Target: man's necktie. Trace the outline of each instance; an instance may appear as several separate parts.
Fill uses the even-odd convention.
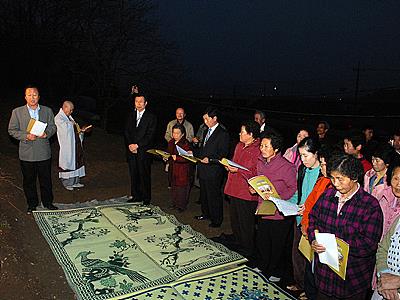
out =
[[[140,112],[139,111],[136,122],[136,126],[137,128],[139,124],[142,117],[142,113]]]
[[[211,128],[209,128],[207,133],[205,137],[203,145],[205,145],[211,135]]]

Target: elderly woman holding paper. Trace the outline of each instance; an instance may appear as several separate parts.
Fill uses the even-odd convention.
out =
[[[268,276],[270,281],[279,282],[283,276],[287,274],[287,253],[291,246],[287,243],[288,237],[292,234],[294,217],[285,217],[277,209],[273,215],[263,216],[259,220],[256,241],[261,270]],[[252,170],[252,176],[262,175],[266,176],[275,189],[281,200],[288,200],[293,196],[297,188],[296,181],[296,166],[282,157],[281,152],[283,144],[283,139],[281,135],[275,131],[270,129],[263,132],[260,138],[261,139],[260,148],[261,154],[258,159],[256,168]],[[259,196],[259,205],[263,204],[263,199]],[[250,192],[256,192],[251,187]]]
[[[377,199],[363,190],[359,185],[364,173],[363,168],[359,160],[352,156],[342,154],[338,154],[329,161],[328,172],[334,187],[326,190],[321,196],[310,212],[309,219],[308,235],[312,248],[318,255],[315,255],[314,267],[315,283],[318,290],[316,299],[365,299],[371,287],[371,281],[374,269],[376,251],[382,233],[383,221],[383,215]],[[327,265],[321,263],[319,255],[327,250],[324,244],[316,242],[316,231],[320,233],[330,233],[341,239],[349,245],[349,249],[345,281],[341,278]]]
[[[229,171],[227,181],[224,189],[224,193],[229,196],[230,202],[229,206],[231,226],[235,244],[239,247],[238,252],[249,258],[253,257],[254,251],[255,227],[255,213],[257,205],[257,196],[250,194],[247,181],[242,169],[228,165],[226,168]],[[254,168],[257,162],[260,152],[259,146],[260,142],[258,138],[260,130],[260,125],[256,122],[252,120],[242,123],[241,130],[239,134],[240,140],[235,149],[232,161],[248,169]]]
[[[172,128],[172,137],[168,144],[168,151],[171,155],[168,160],[169,164],[169,170],[171,182],[172,209],[175,209],[179,212],[183,212],[186,208],[189,201],[190,187],[192,173],[191,171],[190,162],[186,159],[178,155],[177,145],[185,151],[190,151],[191,147],[186,138],[186,128],[181,124],[175,124]]]

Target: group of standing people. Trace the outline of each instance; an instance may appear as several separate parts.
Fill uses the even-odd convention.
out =
[[[184,140],[185,150],[191,150],[200,160],[197,164],[200,180],[200,194],[202,215],[196,216],[196,220],[210,220],[210,227],[219,227],[222,222],[222,189],[229,199],[229,214],[236,250],[252,261],[273,282],[289,280],[288,289],[298,293],[300,299],[367,299],[375,288],[375,298],[398,299],[397,288],[393,288],[395,280],[400,283],[397,261],[400,257],[399,244],[400,228],[398,218],[400,214],[400,165],[398,157],[400,140],[395,134],[390,146],[387,142],[377,143],[366,151],[367,139],[359,133],[350,132],[338,143],[329,133],[329,124],[324,121],[318,122],[315,136],[305,129],[298,130],[296,143],[284,152],[282,135],[276,130],[265,124],[266,118],[264,112],[256,111],[254,120],[242,122],[239,134],[239,141],[235,148],[232,160],[248,170],[229,166],[223,167],[219,161],[228,154],[229,135],[219,122],[219,112],[213,108],[208,108],[203,115],[205,129],[200,137]],[[256,209],[263,201],[249,185],[247,180],[258,175],[264,175],[269,178],[280,198],[298,204],[298,216],[286,217],[277,210],[273,215],[255,216]],[[318,255],[326,250],[324,245],[318,244],[315,237],[316,232],[332,233],[349,244],[349,253],[346,280],[342,279],[326,265],[321,263]],[[314,260],[310,262],[298,251],[300,237],[305,237],[316,254]],[[173,166],[190,163],[177,155],[175,145],[180,144],[174,137],[169,140],[168,151],[173,155],[170,159]],[[180,123],[177,114],[177,120],[171,121],[167,129],[171,127],[179,136],[187,130]],[[228,176],[224,184],[224,167]],[[375,256],[379,245],[378,262]],[[203,141],[199,144],[194,144],[198,139]]]
[[[41,201],[44,207],[50,210],[54,210],[58,209],[53,203],[53,195],[51,173],[51,155],[50,138],[57,132],[60,149],[59,156],[59,177],[63,185],[67,190],[71,191],[75,188],[82,188],[84,185],[78,180],[85,175],[85,170],[83,158],[82,144],[84,132],[88,130],[91,126],[85,126],[80,128],[71,115],[74,109],[74,104],[70,101],[64,101],[63,105],[59,112],[55,117],[51,108],[39,104],[40,95],[37,86],[29,86],[25,88],[25,95],[26,105],[21,106],[13,110],[10,119],[8,129],[9,134],[14,138],[19,141],[19,157],[23,179],[23,188],[28,207],[27,210],[28,214],[36,210],[39,204],[39,198],[37,192],[37,179],[39,180]],[[27,127],[37,121],[47,124],[42,134],[39,135],[31,134]]]
[[[343,139],[341,151],[334,151],[327,121],[318,123],[315,138],[305,129],[299,130],[295,144],[283,153],[283,136],[276,130],[267,125],[265,114],[257,110],[254,119],[241,124],[238,141],[231,159],[246,169],[220,165],[220,159],[228,157],[230,140],[227,130],[220,122],[220,112],[215,107],[208,107],[203,114],[203,123],[196,135],[182,108],[176,109],[176,119],[168,123],[165,138],[168,142],[170,182],[173,205],[179,212],[186,209],[193,180],[193,166],[178,154],[176,145],[198,158],[197,169],[200,186],[201,215],[195,217],[198,221],[209,220],[209,227],[220,227],[223,221],[223,192],[228,196],[232,230],[237,250],[256,264],[271,282],[279,282],[285,278],[293,277],[293,282],[287,288],[293,291],[303,291],[300,299],[366,299],[373,286],[375,299],[399,299],[400,277],[399,259],[400,231],[400,134],[395,133],[390,144],[381,142],[370,147],[366,156],[367,135],[363,138],[358,134],[349,134]],[[10,135],[19,141],[19,155],[23,177],[24,192],[28,203],[28,213],[34,211],[39,203],[35,182],[39,178],[42,204],[48,209],[54,210],[51,176],[51,150],[49,140],[56,132],[60,143],[59,176],[66,190],[83,187],[79,180],[85,173],[82,152],[83,135],[88,127],[80,128],[71,115],[74,107],[72,102],[66,100],[55,118],[50,108],[39,104],[40,95],[37,87],[31,86],[25,89],[26,105],[13,109],[8,130]],[[153,147],[157,124],[157,117],[147,109],[147,96],[137,91],[134,95],[134,109],[129,112],[125,129],[125,138],[131,185],[132,202],[151,203],[151,159],[147,151]],[[248,179],[262,174],[269,179],[281,199],[295,203],[299,208],[297,217],[286,217],[277,209],[273,215],[255,216],[256,209],[264,201],[248,184]],[[325,245],[317,243],[316,232],[330,233],[350,244],[346,280],[341,279],[326,265],[320,262],[318,255],[325,251]],[[301,237],[306,238],[315,252],[314,260],[309,262],[298,252],[298,244]],[[48,124],[43,133],[37,136],[27,132],[28,124],[33,120]]]

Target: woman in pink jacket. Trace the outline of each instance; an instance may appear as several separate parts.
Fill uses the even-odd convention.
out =
[[[393,153],[392,148],[387,144],[380,144],[372,153],[372,164],[373,168],[366,172],[364,179],[364,190],[369,193],[375,197],[379,200],[382,196],[384,192],[388,187],[386,183],[386,175]]]
[[[258,265],[271,282],[278,282],[289,274],[289,264],[287,260],[287,255],[292,247],[292,243],[287,243],[290,237],[292,241],[294,217],[285,217],[277,209],[274,215],[263,216],[257,220],[258,224],[256,240],[258,258]],[[281,150],[283,145],[283,138],[277,131],[269,130],[262,133],[260,139],[260,147],[261,155],[259,156],[256,168],[252,173],[253,176],[263,175],[267,177],[275,188],[277,192],[282,200],[288,200],[293,196],[297,189],[296,174],[297,173],[295,165],[286,160],[281,154]],[[259,205],[263,200],[259,197]],[[251,187],[250,192],[255,192]]]

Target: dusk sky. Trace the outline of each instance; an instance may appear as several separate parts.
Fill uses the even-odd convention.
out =
[[[249,85],[268,81],[268,87],[275,85],[284,93],[294,92],[315,93],[323,91],[334,93],[344,88],[348,91],[354,89],[356,74],[353,70],[360,60],[361,68],[377,69],[360,72],[360,89],[372,89],[377,87],[400,86],[400,1],[373,1],[369,0],[325,1],[283,0],[271,1],[263,0],[245,1],[223,0],[208,1],[204,0],[157,0],[158,10],[163,35],[168,39],[175,41],[180,49],[183,62],[190,72],[191,78],[197,83],[212,86],[229,86],[239,82]]]

